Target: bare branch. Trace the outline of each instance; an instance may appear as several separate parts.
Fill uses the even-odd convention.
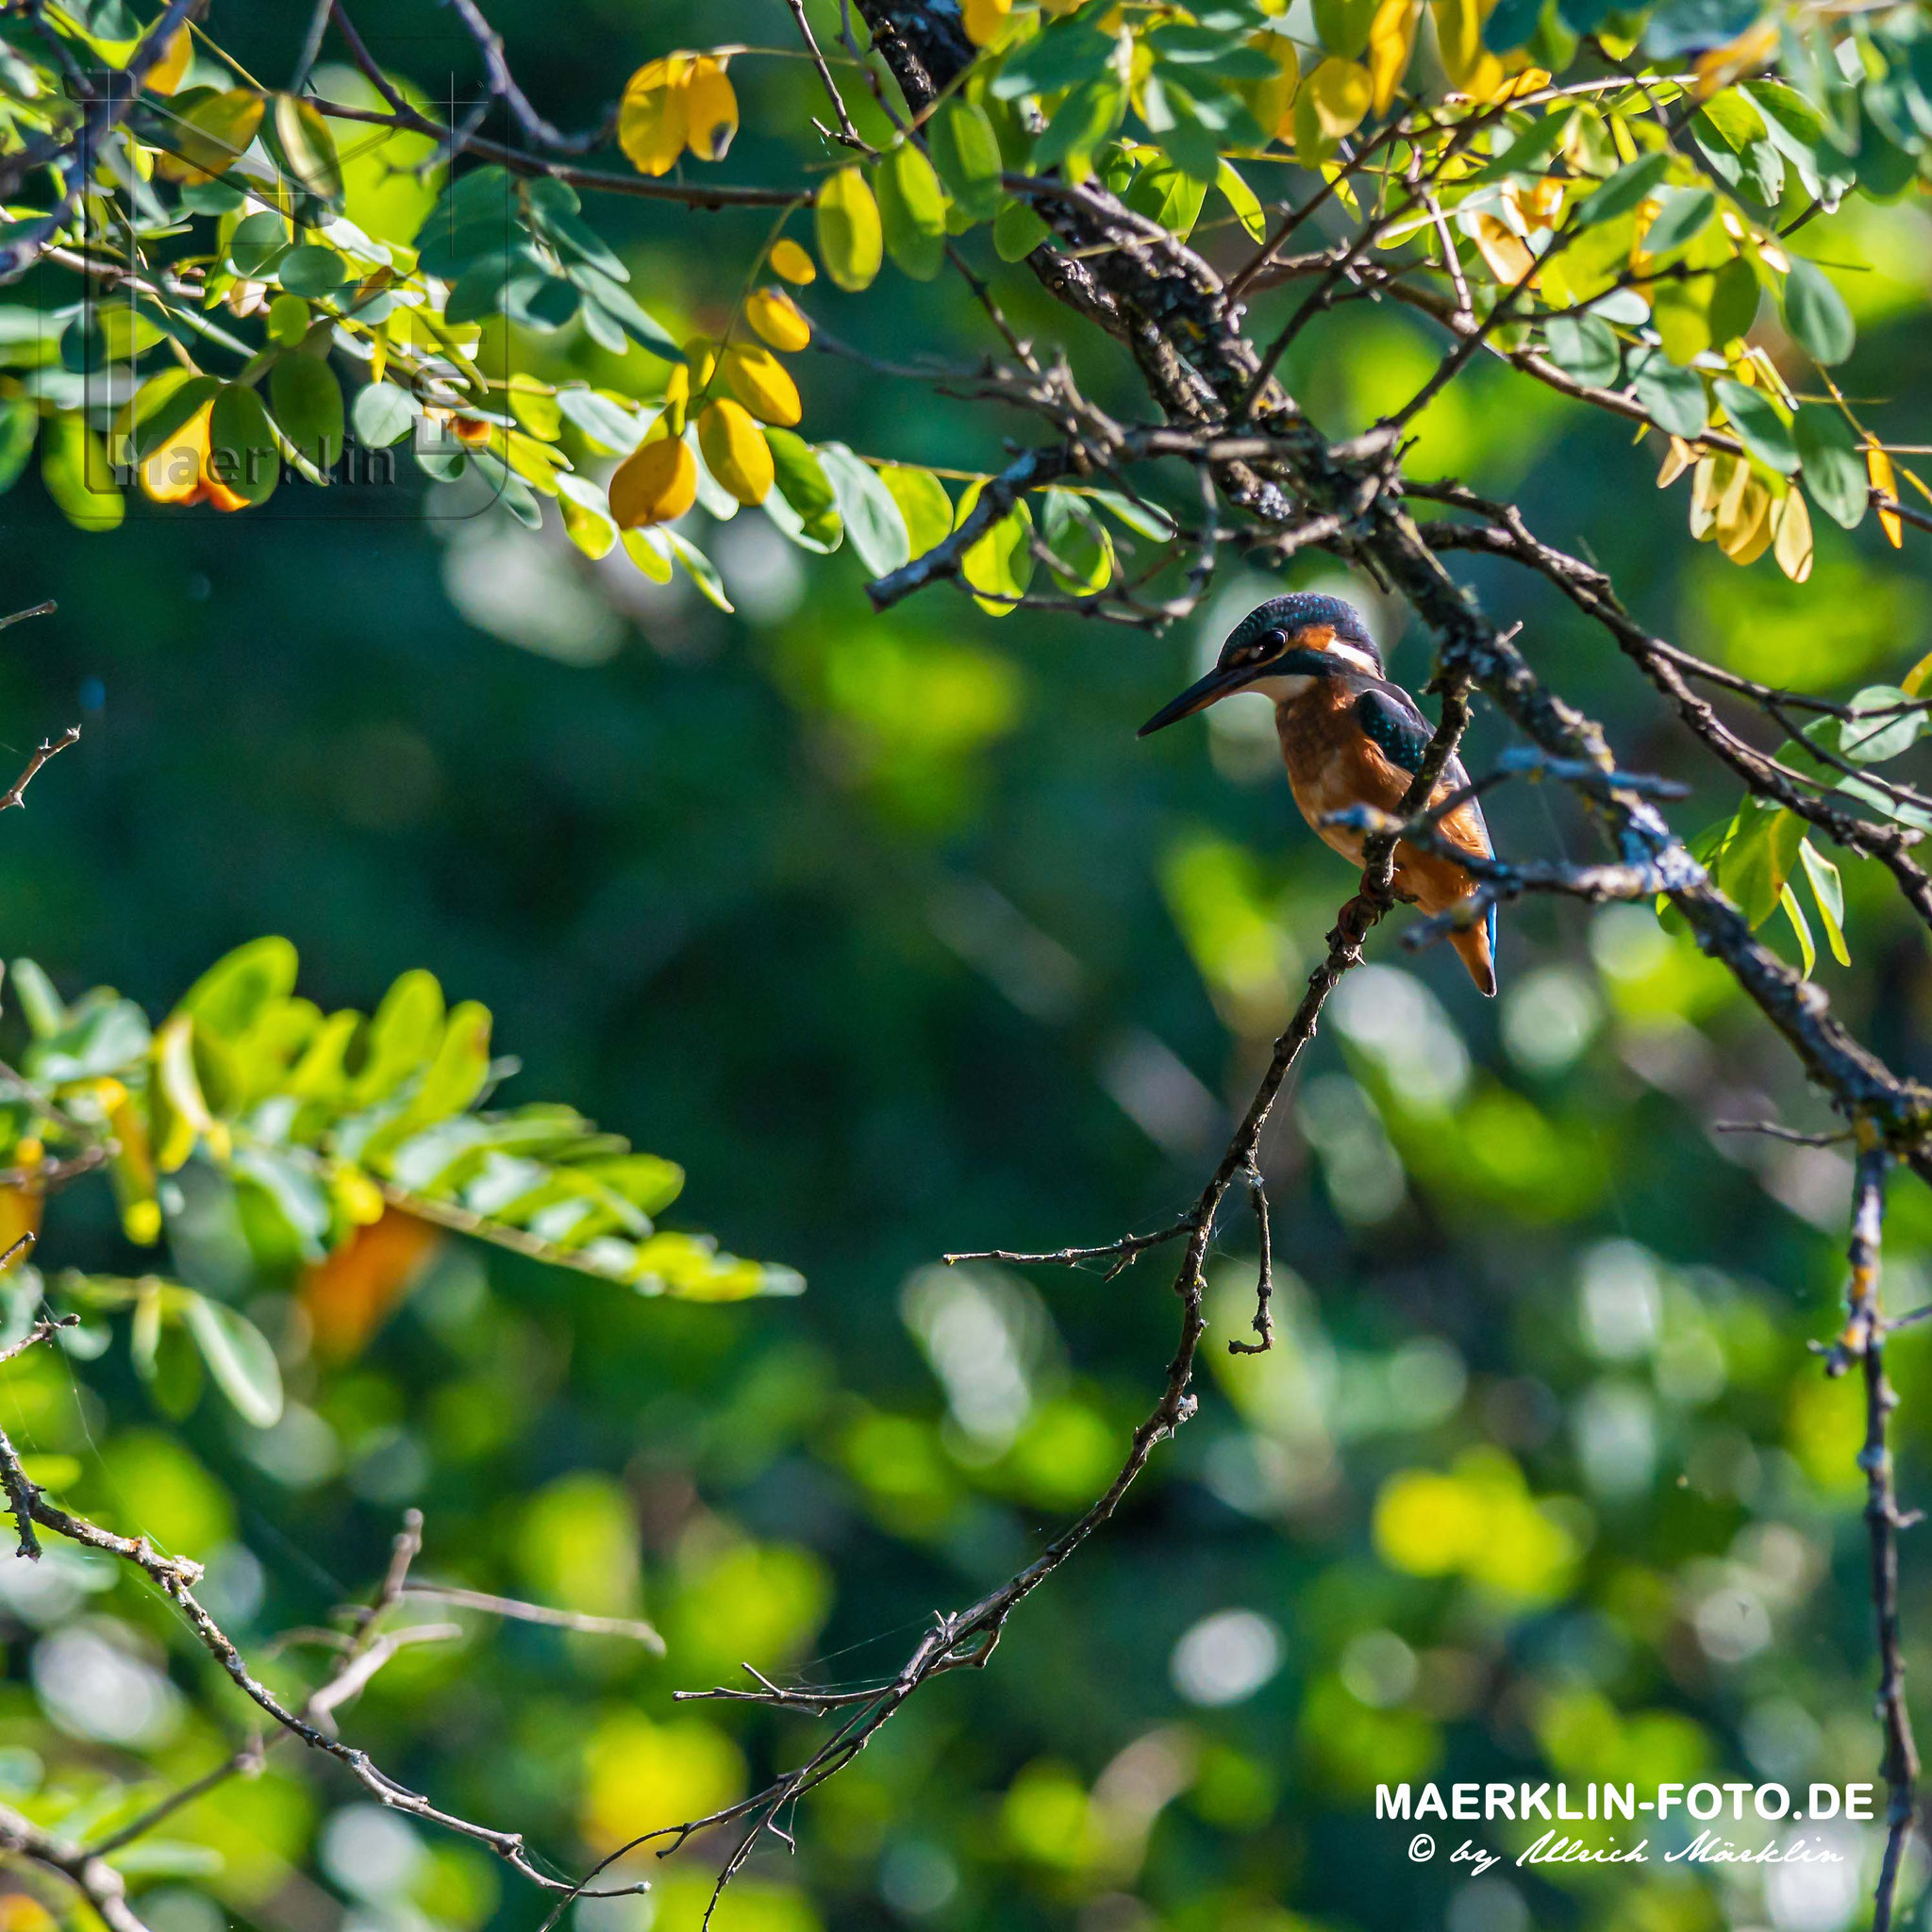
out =
[[[5,792],[0,794],[0,811],[24,807],[25,790],[37,774],[51,758],[78,741],[81,734],[79,725],[68,726],[58,740],[43,740],[33,754],[25,769]]]
[[[657,1655],[663,1655],[666,1643],[656,1627],[641,1620],[604,1616],[556,1608],[458,1587],[411,1582],[403,1586],[403,1595],[475,1609],[503,1618],[590,1635],[612,1637],[637,1641]]]
[[[1906,1844],[1913,1826],[1919,1759],[1904,1690],[1904,1663],[1900,1626],[1897,1533],[1911,1521],[1899,1513],[1889,1435],[1890,1418],[1899,1400],[1885,1374],[1883,1357],[1887,1324],[1878,1293],[1885,1182],[1890,1159],[1883,1144],[1869,1134],[1862,1138],[1855,1174],[1845,1328],[1827,1355],[1827,1374],[1841,1374],[1855,1360],[1862,1363],[1867,1427],[1859,1463],[1866,1475],[1871,1591],[1880,1667],[1876,1708],[1885,1741],[1880,1772],[1889,1789],[1887,1842],[1874,1892],[1873,1932],[1890,1932]]]

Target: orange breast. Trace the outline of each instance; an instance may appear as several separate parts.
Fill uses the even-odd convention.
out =
[[[1325,680],[1276,708],[1277,731],[1293,797],[1304,818],[1327,845],[1358,865],[1364,835],[1349,828],[1323,824],[1323,817],[1361,804],[1393,813],[1407,792],[1412,775],[1388,758],[1359,726],[1352,712],[1353,697],[1338,680]],[[1403,843],[1397,847],[1393,885],[1398,895],[1431,911],[1443,909],[1466,896],[1474,883],[1467,870],[1450,858]],[[1491,849],[1474,805],[1467,803],[1442,820],[1443,835],[1460,846],[1487,856]],[[1440,799],[1464,782],[1458,770],[1437,786],[1434,797]]]
[[[1293,797],[1306,821],[1329,846],[1357,863],[1364,835],[1351,829],[1323,824],[1324,815],[1363,804],[1392,812],[1407,790],[1409,775],[1392,764],[1364,734],[1350,712],[1351,698],[1337,680],[1323,680],[1299,697],[1276,707],[1277,731]]]

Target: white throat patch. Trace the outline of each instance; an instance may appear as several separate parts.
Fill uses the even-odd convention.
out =
[[[1383,675],[1381,667],[1370,654],[1359,647],[1340,639],[1330,641],[1326,647],[1326,654],[1341,658],[1353,667],[1368,675],[1379,677]]]

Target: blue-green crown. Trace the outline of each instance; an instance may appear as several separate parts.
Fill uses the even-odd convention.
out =
[[[1305,630],[1318,626],[1331,630],[1336,639],[1368,654],[1380,668],[1380,652],[1358,609],[1343,598],[1314,592],[1298,592],[1268,599],[1249,613],[1227,638],[1223,652],[1240,649],[1272,629],[1283,632],[1291,643]]]

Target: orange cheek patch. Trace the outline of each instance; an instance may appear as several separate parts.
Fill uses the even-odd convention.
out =
[[[1324,651],[1332,645],[1336,634],[1332,625],[1318,625],[1305,627],[1297,633],[1293,641],[1295,645],[1314,650]]]

